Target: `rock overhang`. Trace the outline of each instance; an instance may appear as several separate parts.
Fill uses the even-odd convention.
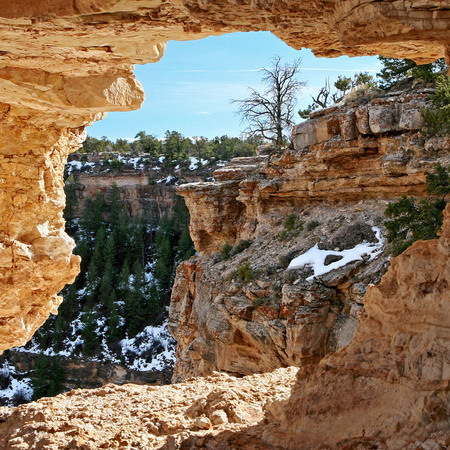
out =
[[[221,1],[193,0],[148,1],[130,0],[24,1],[19,3],[0,0],[0,114],[2,130],[0,153],[3,159],[0,176],[4,187],[0,212],[2,219],[0,257],[8,260],[0,269],[0,284],[7,287],[1,293],[0,318],[4,331],[0,350],[24,343],[60,302],[56,295],[63,285],[72,281],[78,269],[79,259],[71,255],[71,248],[65,236],[62,212],[64,206],[63,169],[68,153],[79,147],[84,137],[84,127],[103,117],[107,111],[124,111],[139,108],[145,97],[142,88],[133,75],[134,64],[156,62],[162,57],[166,40],[189,40],[238,31],[270,31],[294,48],[309,47],[319,56],[370,55],[381,53],[387,56],[410,57],[419,62],[429,62],[443,56],[450,57],[450,8],[446,0],[411,2],[399,0],[387,2],[353,0],[349,1],[309,0]],[[15,248],[34,248],[20,259]],[[37,230],[49,229],[47,236],[38,236]]]

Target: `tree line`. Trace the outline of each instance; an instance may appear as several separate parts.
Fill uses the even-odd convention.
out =
[[[100,153],[109,152],[146,154],[151,159],[158,161],[161,157],[163,167],[172,167],[176,165],[189,166],[190,162],[189,157],[193,157],[210,161],[227,161],[234,157],[249,156],[254,155],[256,147],[264,142],[262,136],[254,136],[243,138],[223,136],[210,140],[204,137],[188,138],[176,131],[167,131],[163,139],[158,139],[154,136],[142,131],[135,136],[134,140],[120,139],[113,141],[105,137],[98,139],[89,135],[78,152],[83,153]]]

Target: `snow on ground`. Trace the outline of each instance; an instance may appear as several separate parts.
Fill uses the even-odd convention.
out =
[[[175,362],[175,342],[169,333],[167,329],[168,320],[166,319],[159,327],[148,326],[140,333],[133,338],[126,338],[120,341],[123,356],[127,362],[127,367],[134,370],[143,371],[157,371],[162,370]]]
[[[351,262],[362,259],[364,254],[370,256],[370,260],[374,259],[379,253],[381,253],[384,242],[381,236],[381,230],[377,227],[372,227],[372,229],[376,234],[377,243],[371,243],[363,242],[350,249],[339,251],[322,250],[318,248],[318,243],[313,247],[301,255],[293,259],[286,270],[303,267],[303,266],[308,265],[312,268],[314,273],[305,280],[308,281],[318,276],[323,275],[335,269],[342,267]],[[325,266],[325,260],[328,255],[343,256],[340,260]]]
[[[73,160],[66,163],[67,176],[71,174],[73,170],[80,170],[84,168],[93,167],[97,164],[93,163],[90,163],[83,161],[79,161]]]
[[[195,170],[207,164],[208,162],[207,160],[201,159],[196,158],[191,156],[190,158],[189,156],[190,162],[189,170]]]
[[[19,375],[14,366],[10,365],[6,360],[0,370],[0,377],[2,381],[2,385],[6,385],[5,389],[0,389],[0,399],[9,406],[15,406],[15,401],[21,396],[21,400],[29,402],[32,398],[33,394],[32,382],[30,378],[17,379],[17,375]]]
[[[170,176],[167,176],[167,177],[156,181],[157,184],[166,183],[164,184],[168,184],[173,180],[177,178],[174,176],[168,175]]]

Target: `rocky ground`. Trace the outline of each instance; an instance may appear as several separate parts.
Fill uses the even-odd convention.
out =
[[[45,398],[27,406],[23,405],[14,409],[0,408],[0,448],[11,449],[46,449],[79,448],[87,449],[112,448],[146,449],[153,448],[190,448],[189,437],[217,436],[218,442],[227,443],[220,436],[225,430],[238,431],[252,426],[264,419],[264,415],[272,401],[286,400],[295,381],[296,368],[278,369],[269,374],[251,376],[240,379],[217,373],[208,377],[191,380],[184,383],[161,387],[128,385],[120,386],[110,384],[96,390],[77,390],[51,398]]]

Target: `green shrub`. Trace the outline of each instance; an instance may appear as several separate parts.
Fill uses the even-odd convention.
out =
[[[431,99],[433,106],[425,109],[421,111],[424,122],[424,132],[428,135],[438,135],[445,136],[450,134],[450,76],[446,75],[442,75],[437,79],[436,84],[437,89],[431,97]]]
[[[286,283],[292,284],[293,283],[298,279],[298,273],[295,269],[293,270],[288,270],[284,272],[283,277],[283,281]]]
[[[221,257],[223,261],[225,261],[229,260],[231,256],[231,252],[233,247],[228,242],[222,247],[221,252]]]
[[[234,249],[233,251],[233,255],[239,254],[240,253],[244,250],[250,247],[253,242],[252,240],[240,240],[240,241]]]
[[[445,197],[450,191],[450,187],[449,168],[445,168],[438,164],[434,174],[426,173],[427,181],[427,191],[435,197],[427,200],[422,200],[417,203],[413,197],[403,196],[399,201],[388,204],[385,213],[386,216],[393,219],[385,221],[385,225],[388,232],[387,241],[393,244],[392,252],[395,257],[400,254],[417,240],[423,240],[434,239],[438,237],[437,233],[442,225],[443,217],[443,211],[446,205]]]
[[[247,261],[240,265],[238,269],[238,275],[241,280],[248,283],[249,281],[253,280],[254,276],[254,272],[250,266],[250,263]]]
[[[279,242],[286,240],[288,236],[288,232],[286,230],[282,230],[276,237],[278,241],[281,241]]]
[[[272,276],[276,274],[277,272],[277,266],[275,265],[270,265],[265,268],[265,275],[270,276]]]
[[[109,161],[109,164],[111,168],[111,169],[120,171],[124,167],[125,163],[117,158],[114,158]]]
[[[280,255],[278,259],[279,259],[279,262],[282,268],[285,269],[289,266],[290,262],[290,260],[288,256],[284,255]]]
[[[321,224],[320,222],[316,220],[311,220],[313,221],[308,222],[307,226],[307,230],[310,231],[314,230],[317,227]]]
[[[297,218],[295,214],[289,214],[286,218],[285,222],[284,224],[286,229],[290,231],[294,230]]]

